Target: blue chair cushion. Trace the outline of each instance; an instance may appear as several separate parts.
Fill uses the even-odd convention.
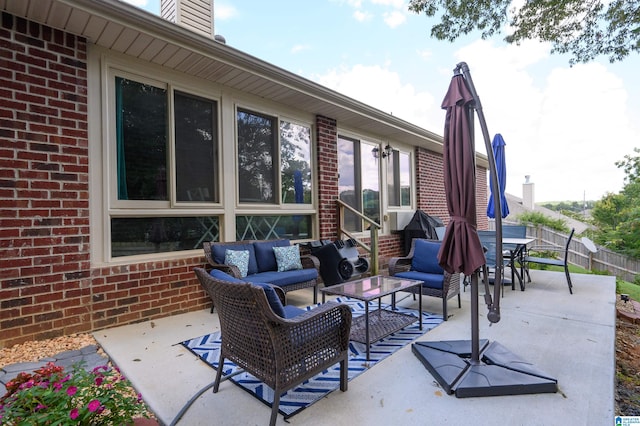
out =
[[[255,282],[250,283],[263,288],[270,306],[274,313],[284,318],[291,318],[286,316],[287,312],[276,292],[271,285],[265,283]],[[209,272],[211,276],[217,279],[234,283],[246,283],[248,282],[236,278],[218,269],[214,269]],[[289,310],[289,314],[293,316],[293,309]]]
[[[306,312],[306,310],[296,307],[292,305],[287,305],[285,307],[284,305],[284,310],[285,316],[283,317],[289,319],[295,317]]]
[[[285,308],[279,298],[272,285],[265,283],[252,283],[254,286],[262,287],[273,312],[277,315],[283,318],[286,318]]]
[[[408,271],[404,272],[400,272],[393,275],[396,277],[417,280],[424,282],[422,286],[434,289],[442,289],[444,282],[444,274],[439,274],[427,273],[415,271]]]
[[[209,273],[212,277],[217,279],[234,283],[243,283],[247,282],[234,277],[234,276],[230,275],[219,269],[212,269]]]
[[[314,268],[308,268],[310,269],[293,270],[281,272],[271,271],[263,272],[247,276],[244,280],[251,282],[265,282],[282,287],[286,287],[288,285],[295,284],[308,281],[313,280],[318,278],[318,271]]]
[[[286,239],[280,239],[278,240],[255,242],[253,243],[258,270],[255,272],[277,271],[277,266],[276,259],[273,247],[283,247],[290,246],[290,240]]]
[[[245,250],[249,250],[249,260],[247,274],[249,275],[254,274],[258,272],[258,268],[254,246],[252,243],[240,243],[236,244],[212,244],[212,256],[215,262],[219,264],[225,264],[225,255],[227,250],[241,251]]]
[[[437,255],[441,245],[441,242],[437,241],[427,241],[419,239],[414,240],[414,249],[411,270],[421,272],[444,275],[444,271],[439,264]]]

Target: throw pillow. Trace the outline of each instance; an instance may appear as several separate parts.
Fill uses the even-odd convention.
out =
[[[280,247],[272,247],[275,254],[277,266],[279,272],[302,269],[302,266],[300,258],[299,245],[290,245],[292,246]]]
[[[249,250],[226,250],[225,255],[225,265],[233,265],[238,267],[240,272],[241,277],[246,277],[247,275],[249,260]]]

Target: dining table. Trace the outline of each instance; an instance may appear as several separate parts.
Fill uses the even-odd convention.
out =
[[[508,250],[510,254],[510,262],[512,274],[512,277],[517,277],[521,291],[525,291],[525,281],[524,277],[525,271],[525,265],[524,258],[527,253],[527,247],[536,241],[536,239],[532,237],[522,237],[518,238],[514,237],[502,237],[503,252]],[[515,285],[512,278],[512,289],[515,289]],[[519,272],[516,266],[516,261],[519,266]]]

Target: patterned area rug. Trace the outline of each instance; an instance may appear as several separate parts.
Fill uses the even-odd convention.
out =
[[[366,345],[351,341],[350,346],[348,377],[349,381],[363,373],[384,359],[433,328],[442,323],[442,316],[423,312],[423,330],[419,330],[419,326],[417,322],[371,345],[370,354],[370,360],[366,361]],[[339,362],[329,369],[282,395],[279,410],[286,419],[296,414],[325,396],[329,393],[339,388]],[[218,368],[220,342],[220,334],[217,332],[181,342],[180,343],[214,369]],[[270,407],[273,401],[273,390],[248,373],[242,373],[229,379]],[[365,307],[364,302],[347,298],[338,298],[336,301],[348,304],[351,308],[354,318],[364,314]],[[239,368],[231,362],[224,362],[224,375],[231,374]],[[418,311],[397,307],[397,311],[418,316]],[[370,303],[370,310],[377,309],[377,303]]]

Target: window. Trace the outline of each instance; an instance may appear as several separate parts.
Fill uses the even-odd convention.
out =
[[[338,136],[339,198],[344,202],[375,222],[380,223],[380,182],[378,161],[372,155],[372,150],[379,145],[364,141]],[[352,231],[363,231],[365,225],[354,213],[345,211],[344,223],[347,230]]]
[[[389,206],[400,207],[411,207],[411,190],[410,186],[411,178],[411,166],[409,153],[401,152],[393,149],[387,163],[387,174],[388,202]]]
[[[282,197],[283,203],[304,204],[312,204],[311,169],[311,131],[310,127],[284,121],[280,123],[280,141],[282,188]]]
[[[238,162],[239,202],[244,203],[277,203],[276,192],[276,180],[274,164],[274,155],[276,151],[277,135],[276,118],[243,110],[238,108],[237,116]]]
[[[115,171],[109,175],[114,177],[114,181],[109,221],[111,258],[138,254],[198,249],[204,240],[217,240],[219,236],[219,216],[210,214],[212,205],[219,202],[220,190],[218,164],[218,102],[173,89],[170,85],[114,75],[115,130],[114,137]],[[175,129],[171,135],[169,129]]]
[[[268,115],[238,108],[237,115],[238,189],[240,208],[251,208],[251,215],[237,214],[236,219],[236,240],[287,238],[297,239],[312,238],[312,217],[310,213],[313,206],[311,155],[311,127]],[[253,214],[256,209],[277,209],[283,214]]]
[[[117,183],[117,200],[167,200],[167,182],[166,177],[167,155],[167,127],[166,118],[167,112],[166,89],[156,87],[117,77],[116,82]]]
[[[216,124],[217,110],[216,102],[182,93],[176,92],[174,96],[175,122],[176,191],[176,198],[178,202],[219,202],[217,175],[214,171],[217,164],[217,149],[216,136],[218,132]]]

